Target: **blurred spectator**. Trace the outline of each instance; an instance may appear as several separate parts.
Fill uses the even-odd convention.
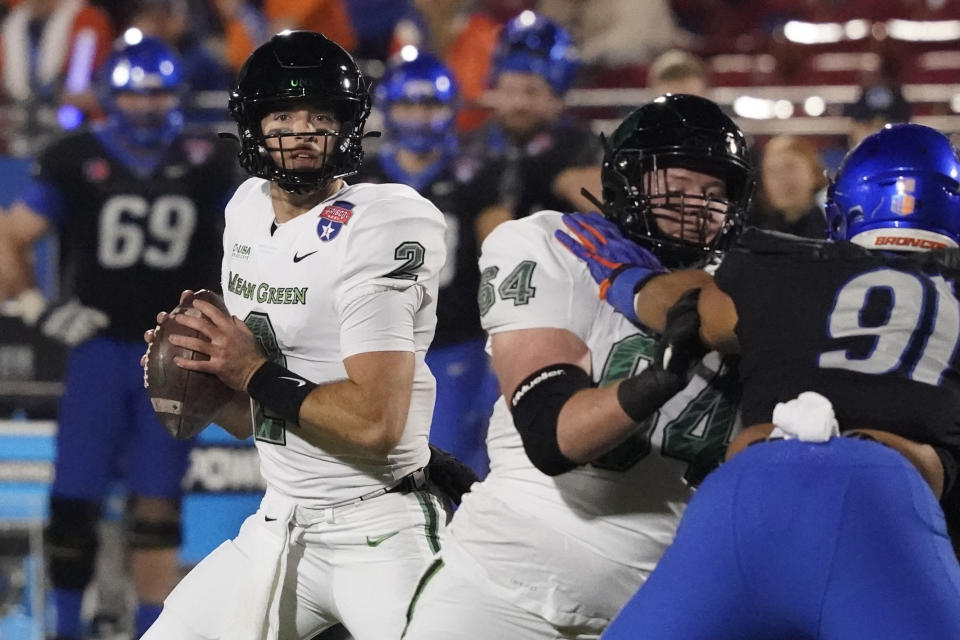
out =
[[[194,91],[221,91],[230,90],[232,83],[232,74],[214,54],[205,47],[198,34],[191,27],[189,6],[187,0],[135,0],[128,27],[139,29],[143,34],[158,37],[177,51],[181,58],[183,77],[188,89]]]
[[[500,23],[505,24],[521,12],[525,10],[535,10],[538,3],[538,0],[483,0],[483,5],[488,14]]]
[[[477,219],[479,243],[498,224],[508,219],[521,218],[541,209],[570,210],[593,210],[596,206],[580,192],[585,187],[595,194],[600,192],[599,167],[601,152],[593,132],[567,118],[564,108],[564,98],[578,68],[576,52],[566,31],[554,22],[526,10],[504,27],[491,63],[492,86],[488,100],[493,109],[492,120],[473,136],[460,161],[461,177],[473,176],[471,182],[484,186],[477,191],[489,199],[489,206]]]
[[[221,23],[224,34],[224,41],[225,57],[228,64],[235,72],[239,71],[249,54],[255,47],[267,40],[272,33],[269,27],[266,17],[261,9],[257,7],[255,3],[244,0],[213,0],[213,4]]]
[[[496,44],[499,25],[491,16],[476,9],[474,0],[413,0],[413,6],[407,16],[397,23],[391,48],[392,52],[398,52],[403,46],[412,45],[420,50],[432,53],[442,60],[452,71],[460,87],[463,104],[457,119],[458,128],[464,132],[476,130],[487,118],[487,112],[480,107],[488,85],[491,55]]]
[[[669,47],[677,45],[684,37],[678,28],[667,0],[594,0],[590,2],[579,0],[538,0],[537,11],[543,15],[554,20],[568,29],[578,47],[581,58],[586,64],[604,66],[621,66],[647,63],[658,53]]]
[[[772,137],[764,147],[761,168],[761,189],[752,214],[752,223],[761,227],[805,237],[824,239],[827,231],[824,213],[820,203],[820,197],[827,184],[824,167],[814,145],[804,138],[788,135]]]
[[[354,56],[363,59],[374,59],[384,61],[389,57],[392,37],[398,22],[411,12],[412,0],[344,0],[357,40]]]
[[[11,10],[0,27],[0,73],[6,97],[24,106],[26,122],[23,128],[28,138],[38,136],[36,143],[57,130],[58,108],[63,102],[73,106],[59,111],[62,127],[78,126],[83,114],[95,114],[98,110],[97,100],[89,87],[93,74],[105,61],[111,49],[114,32],[109,16],[101,9],[89,5],[83,0],[24,0]]]
[[[383,114],[386,134],[376,158],[366,162],[356,178],[357,182],[396,182],[410,185],[436,205],[443,213],[447,223],[446,232],[447,259],[440,276],[436,333],[425,359],[438,383],[430,436],[431,443],[452,453],[482,477],[488,469],[485,442],[487,422],[498,394],[495,379],[489,369],[485,348],[485,335],[481,327],[477,298],[479,286],[478,253],[474,225],[481,197],[471,193],[457,178],[454,169],[457,146],[454,122],[458,103],[457,86],[448,68],[432,55],[421,52],[414,60],[392,64],[375,90],[375,105]]]
[[[669,93],[695,95],[707,98],[709,84],[707,71],[703,61],[697,56],[689,52],[679,49],[670,49],[657,57],[651,64],[648,71],[647,81],[648,87],[658,95]]]
[[[878,130],[887,124],[909,121],[911,114],[911,108],[909,104],[904,98],[898,85],[891,83],[881,83],[861,88],[861,93],[857,101],[846,108],[845,113],[851,120],[848,135],[848,142],[851,149],[855,146],[865,137]]]
[[[296,30],[303,29],[322,33],[348,50],[353,50],[357,44],[357,39],[350,22],[350,18],[343,0],[263,0],[262,10],[257,7],[257,3],[244,0],[213,0],[225,33],[227,61],[234,70],[239,70],[249,54],[273,34],[288,29]]]
[[[357,41],[343,0],[264,0],[263,9],[268,19],[271,34],[289,29],[294,30],[303,29],[322,33],[349,51],[356,47]]]

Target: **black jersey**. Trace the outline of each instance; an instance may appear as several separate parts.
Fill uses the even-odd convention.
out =
[[[872,427],[956,453],[960,450],[960,363],[957,350],[960,339],[960,307],[955,282],[959,275],[957,251],[899,254],[871,251],[849,243],[819,242],[750,229],[741,236],[742,249],[728,251],[716,274],[716,284],[732,298],[738,314],[736,333],[743,353],[740,368],[744,389],[742,410],[745,425],[771,421],[775,403],[791,400],[804,391],[816,391],[832,401],[841,430]]]
[[[488,132],[480,131],[480,138],[472,144],[460,165],[476,165],[466,170],[474,176],[470,180],[472,189],[482,198],[483,207],[507,201],[514,203],[514,218],[522,218],[542,210],[570,211],[573,204],[555,195],[552,188],[555,178],[564,170],[572,167],[599,166],[602,158],[602,150],[595,135],[587,129],[565,123],[538,135],[521,148],[506,144],[500,149],[492,149],[485,143],[492,135]]]
[[[75,296],[86,305],[102,310],[111,320],[103,335],[125,340],[140,340],[144,331],[154,325],[157,312],[175,306],[183,289],[219,288],[224,206],[237,183],[235,150],[213,138],[185,136],[176,139],[159,168],[149,177],[138,176],[109,153],[94,132],[85,131],[63,138],[45,149],[37,159],[35,173],[43,189],[54,189],[62,205],[60,218],[55,221],[60,240],[62,296]]]
[[[447,251],[446,263],[440,275],[437,311],[437,325],[432,346],[443,346],[480,338],[484,335],[480,324],[477,297],[479,285],[478,254],[474,224],[477,212],[476,198],[470,197],[464,185],[458,181],[450,166],[441,171],[426,185],[418,188],[419,193],[433,203],[444,215],[446,226],[445,240]],[[385,160],[383,156],[367,159],[359,173],[350,182],[405,182],[385,168]]]

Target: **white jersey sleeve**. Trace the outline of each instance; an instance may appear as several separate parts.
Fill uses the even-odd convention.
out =
[[[598,288],[589,275],[586,266],[557,241],[553,232],[564,227],[559,212],[545,211],[529,217],[500,224],[483,243],[480,259],[481,280],[479,291],[479,305],[483,327],[491,335],[500,332],[536,328],[556,328],[569,330],[586,343],[595,314],[595,305],[583,302],[596,300]]]
[[[377,211],[375,216],[357,216],[346,242],[338,283],[334,292],[336,312],[340,321],[341,352],[344,357],[362,352],[396,350],[415,351],[415,315],[426,305],[436,303],[439,275],[446,257],[444,220],[442,215],[430,202],[411,191],[413,197],[396,196],[375,201],[368,206]]]

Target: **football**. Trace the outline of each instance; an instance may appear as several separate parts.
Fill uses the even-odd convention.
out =
[[[208,360],[207,355],[180,347],[170,342],[169,337],[175,335],[204,338],[199,332],[175,321],[170,317],[156,331],[153,342],[148,346],[145,373],[145,385],[154,410],[160,421],[172,436],[178,439],[188,439],[194,437],[209,424],[223,406],[232,398],[234,391],[212,374],[184,369],[173,363],[176,356],[198,360]],[[171,312],[171,316],[181,313],[199,313],[193,306],[193,300],[199,299],[217,306],[223,312],[229,314],[221,296],[209,290],[199,290],[186,298]]]

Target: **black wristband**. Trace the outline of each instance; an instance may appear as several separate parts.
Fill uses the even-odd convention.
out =
[[[624,412],[636,422],[642,422],[648,418],[664,404],[686,386],[687,381],[684,376],[666,371],[652,364],[639,374],[623,380],[617,390],[617,400]]]
[[[266,362],[254,372],[247,385],[247,393],[262,406],[288,422],[299,423],[299,417],[300,407],[306,397],[317,385],[276,363],[272,362]]]

